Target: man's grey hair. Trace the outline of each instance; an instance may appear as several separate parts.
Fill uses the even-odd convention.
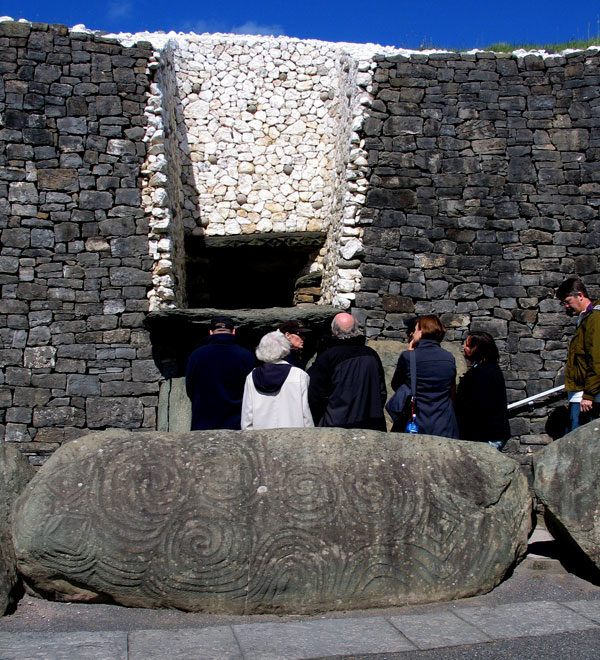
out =
[[[258,359],[265,363],[273,363],[285,357],[290,353],[291,345],[288,339],[279,331],[273,331],[262,337],[255,352]]]
[[[333,336],[338,339],[349,339],[362,336],[362,332],[359,327],[357,320],[353,319],[352,327],[347,330],[343,329],[337,322],[336,317],[332,322],[331,328]]]

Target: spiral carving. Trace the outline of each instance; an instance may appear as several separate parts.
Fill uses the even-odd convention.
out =
[[[256,499],[256,483],[258,471],[258,460],[252,447],[236,438],[227,438],[221,434],[217,437],[210,436],[208,440],[194,441],[191,452],[194,457],[190,466],[195,497],[220,507],[227,507],[230,511],[245,510],[252,506]]]
[[[340,492],[338,481],[335,474],[331,473],[325,465],[311,464],[313,465],[292,465],[281,471],[277,484],[277,495],[280,499],[287,516],[292,520],[306,525],[327,523],[336,517],[338,500]]]
[[[173,592],[216,594],[228,594],[231,598],[244,597],[246,591],[250,545],[250,538],[237,526],[235,521],[225,515],[216,515],[213,509],[202,506],[198,508],[184,510],[168,525],[163,536],[163,541],[156,560],[152,560],[150,581],[154,586],[149,589],[155,594],[162,592],[165,596]]]

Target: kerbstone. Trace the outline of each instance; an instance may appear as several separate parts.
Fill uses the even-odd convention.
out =
[[[174,607],[187,610],[237,613],[300,612],[437,601],[485,592],[495,586],[526,549],[532,505],[526,480],[516,463],[487,446],[426,436],[417,438],[343,429],[284,429],[258,432],[218,431],[179,434],[108,432],[89,435],[61,447],[42,467],[15,507],[14,540],[20,569],[34,589],[58,598],[93,601],[108,595],[121,604],[146,607]]]
[[[0,615],[4,614],[7,608],[13,600],[13,591],[18,581],[15,556],[10,531],[10,514],[14,501],[34,474],[34,470],[16,447],[7,442],[0,442]]]
[[[598,479],[598,466],[600,462],[600,421],[596,420],[577,429],[547,447],[534,457],[535,493],[543,505],[552,532],[565,542],[575,543],[600,570],[600,483]]]

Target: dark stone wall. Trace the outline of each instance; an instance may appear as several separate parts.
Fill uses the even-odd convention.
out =
[[[380,58],[375,74],[374,101],[363,131],[370,167],[370,185],[363,214],[366,223],[361,292],[356,295],[356,309],[371,338],[403,337],[403,319],[416,314],[437,313],[449,328],[447,340],[461,342],[468,330],[481,329],[491,332],[499,344],[511,402],[558,385],[573,324],[553,298],[555,287],[568,276],[581,275],[593,294],[599,294],[598,258],[600,242],[600,64],[597,50],[546,58],[530,55],[521,58],[485,53],[473,55],[443,54]],[[527,455],[531,443],[548,443],[545,427],[548,410],[524,410],[513,421],[513,432],[528,444],[516,449]]]
[[[154,53],[149,43],[130,48],[97,36],[69,32],[65,26],[0,22],[0,117],[0,281],[2,296],[0,311],[0,432],[7,441],[15,441],[36,462],[64,441],[97,427],[154,428],[159,376],[151,356],[147,332],[143,327],[152,262],[148,254],[148,224],[141,207],[140,166],[144,159],[144,111],[149,84],[148,62]]]

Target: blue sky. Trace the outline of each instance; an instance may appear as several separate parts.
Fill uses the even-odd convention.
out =
[[[440,47],[466,49],[485,46],[501,41],[512,43],[554,43],[600,36],[600,0],[481,0],[477,1],[467,0],[397,0],[393,2],[360,0],[276,0],[130,0],[0,0],[0,15],[50,23],[60,23],[70,26],[84,23],[88,28],[116,32],[163,31],[226,32],[285,35],[292,37],[330,41],[369,42],[405,48]]]

